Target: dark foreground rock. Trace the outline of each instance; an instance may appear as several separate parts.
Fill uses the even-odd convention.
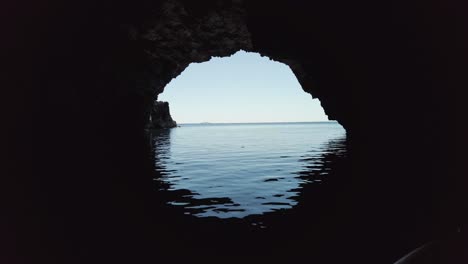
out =
[[[393,263],[419,246],[461,230],[464,235],[468,227],[468,171],[466,150],[468,146],[467,103],[463,93],[468,85],[468,39],[465,1],[450,0],[336,1],[143,0],[7,1],[0,5],[2,36],[0,46],[2,107],[2,149],[6,154],[0,167],[3,200],[0,222],[1,263],[154,263],[168,255],[173,263],[175,256],[186,256],[192,262],[217,255],[249,257],[254,253],[264,261],[300,256],[312,263]],[[241,49],[256,52],[289,65],[304,90],[319,99],[328,117],[339,122],[346,129],[352,158],[349,166],[341,167],[340,187],[330,187],[321,193],[312,190],[298,205],[304,213],[288,213],[303,224],[280,217],[275,221],[277,228],[241,232],[233,225],[167,213],[166,205],[152,186],[156,177],[146,132],[155,102],[167,84],[191,63],[207,61],[213,56],[229,56]],[[166,138],[172,135],[160,129]]]
[[[152,110],[150,118],[149,127],[150,128],[172,128],[177,126],[176,120],[175,122],[170,115],[169,104],[170,103],[166,102],[160,101],[156,101]]]

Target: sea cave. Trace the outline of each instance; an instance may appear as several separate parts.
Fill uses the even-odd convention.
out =
[[[360,262],[367,263],[414,263],[463,263],[468,260],[466,227],[468,205],[466,171],[463,153],[467,143],[464,116],[466,110],[459,92],[466,84],[465,72],[467,59],[466,17],[462,13],[463,5],[454,1],[435,2],[405,1],[380,2],[370,1],[315,1],[203,0],[199,1],[177,0],[38,2],[22,6],[15,2],[2,8],[8,26],[2,51],[6,69],[7,104],[8,124],[6,149],[9,159],[5,168],[13,187],[7,191],[6,230],[3,237],[6,253],[1,256],[5,263],[150,263],[162,260],[216,260],[220,257],[243,259],[247,257],[278,260],[308,259],[320,263]],[[323,188],[307,190],[298,212],[270,219],[271,228],[245,227],[242,218],[227,222],[186,217],[168,208],[161,193],[154,191],[154,137],[147,133],[159,109],[158,98],[166,86],[192,63],[206,62],[213,57],[229,57],[239,50],[254,52],[288,66],[305,92],[318,99],[329,119],[337,121],[346,131],[347,160],[325,154],[317,159],[327,163],[334,180]],[[324,147],[334,149],[335,141]]]

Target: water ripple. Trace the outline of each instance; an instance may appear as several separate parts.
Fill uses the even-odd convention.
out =
[[[336,123],[310,123],[306,124],[284,125],[280,124],[262,125],[251,124],[220,126],[187,125],[171,130],[158,130],[152,131],[155,153],[155,165],[160,176],[154,180],[160,184],[158,190],[168,193],[168,205],[182,209],[187,214],[198,217],[241,218],[251,215],[259,215],[292,208],[297,205],[299,196],[304,185],[319,184],[326,182],[330,164],[336,158],[346,154],[344,129]]]

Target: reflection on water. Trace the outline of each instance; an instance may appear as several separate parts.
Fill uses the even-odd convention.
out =
[[[344,129],[336,123],[298,123],[294,124],[195,125],[188,125],[170,130],[156,130],[152,131],[156,159],[156,168],[161,176],[154,179],[158,189],[166,194],[168,204],[175,207],[183,208],[184,213],[200,217],[237,218],[287,210],[297,205],[302,189],[308,185],[318,185],[326,182],[330,167],[330,156],[341,157],[346,154]]]

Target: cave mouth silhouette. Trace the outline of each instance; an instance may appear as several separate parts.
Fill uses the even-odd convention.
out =
[[[165,101],[170,103],[170,115],[167,106],[162,110],[168,117],[155,118],[151,120],[177,120],[178,127],[150,132],[154,144],[157,176],[155,180],[162,185],[156,188],[167,197],[167,204],[180,208],[183,214],[202,218],[211,217],[220,219],[243,218],[259,218],[252,224],[266,227],[271,214],[295,208],[299,202],[304,202],[301,196],[308,184],[319,184],[326,181],[331,166],[324,161],[328,152],[337,154],[345,149],[345,143],[328,147],[335,140],[341,141],[347,136],[344,128],[336,122],[329,121],[317,98],[312,100],[311,95],[305,92],[292,71],[287,65],[256,53],[241,50],[228,57],[214,57],[205,62],[191,64],[178,76],[169,83],[158,97],[158,105]],[[161,127],[170,122],[164,121],[160,126],[155,123],[153,127]]]
[[[170,0],[166,1],[96,1],[75,5],[56,2],[27,9],[17,1],[5,24],[8,28],[3,50],[12,66],[7,69],[8,99],[8,114],[15,114],[7,128],[18,129],[5,138],[14,161],[7,165],[5,175],[13,175],[16,188],[10,188],[12,201],[5,214],[9,225],[4,238],[13,261],[22,256],[31,263],[46,262],[55,257],[63,264],[72,258],[79,262],[113,258],[116,262],[141,256],[150,258],[173,250],[180,255],[181,239],[172,235],[178,219],[164,219],[163,207],[156,209],[153,201],[146,196],[151,190],[151,178],[143,176],[152,168],[145,163],[147,142],[142,132],[155,99],[170,80],[182,72],[190,63],[207,61],[211,56],[227,56],[240,49],[258,52],[290,66],[304,89],[319,98],[330,119],[337,119],[352,137],[354,151],[360,154],[348,175],[355,182],[343,188],[341,214],[350,218],[349,225],[322,231],[329,240],[317,242],[328,254],[344,261],[355,260],[364,263],[390,263],[429,240],[457,232],[460,225],[466,234],[467,205],[465,148],[466,144],[465,108],[464,97],[457,95],[467,83],[465,71],[467,57],[464,8],[455,1],[428,2],[423,5],[402,0],[389,3],[374,1],[207,1]],[[301,252],[307,257],[313,247],[307,238],[290,246],[284,257]],[[272,232],[263,251],[274,259],[285,246],[276,242],[276,233]],[[248,242],[257,251],[258,242],[248,234],[237,238],[241,243]],[[226,249],[227,257],[237,245],[230,236],[224,236],[234,247]],[[190,238],[192,225],[179,232]],[[185,246],[208,247],[197,240]],[[217,238],[216,225],[207,229]],[[332,215],[323,221],[342,221]],[[217,239],[210,244],[224,246]],[[31,91],[32,96],[25,96],[24,90]],[[283,236],[288,239],[287,225]]]

